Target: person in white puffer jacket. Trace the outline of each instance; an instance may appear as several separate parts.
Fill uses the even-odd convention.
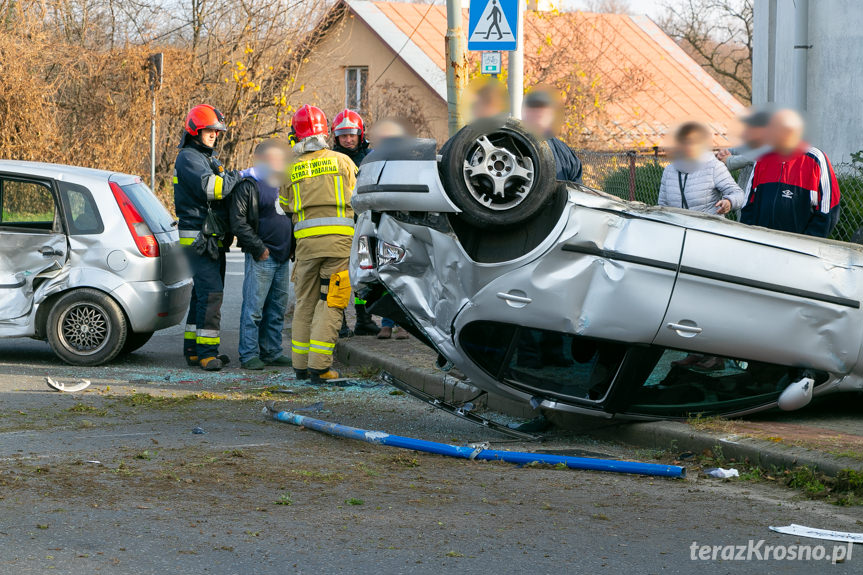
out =
[[[659,193],[658,204],[662,206],[677,207],[712,214],[723,215],[733,210],[740,210],[744,201],[744,193],[734,180],[724,163],[717,159],[710,150],[711,133],[707,126],[696,122],[689,122],[682,125],[675,134],[676,147],[673,162],[666,167],[662,176]]]

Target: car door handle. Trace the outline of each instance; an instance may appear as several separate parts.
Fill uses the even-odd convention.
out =
[[[702,333],[702,328],[693,325],[689,325],[676,323],[668,323],[667,326],[668,328],[677,332],[682,333],[696,335]]]
[[[51,246],[43,246],[38,250],[40,254],[44,257],[52,257],[56,256],[61,257],[63,256],[63,252],[54,250]]]
[[[528,304],[532,302],[532,299],[528,297],[502,292],[497,292],[497,297],[503,300],[516,303],[523,304]]]

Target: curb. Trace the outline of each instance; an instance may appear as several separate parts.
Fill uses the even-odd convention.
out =
[[[738,435],[725,435],[695,430],[685,423],[673,421],[627,423],[590,433],[595,437],[624,443],[641,447],[666,449],[678,452],[688,451],[698,454],[706,450],[718,452],[726,459],[744,461],[767,468],[774,466],[782,468],[791,468],[804,465],[815,468],[828,475],[834,476],[843,469],[854,469],[863,472],[863,462],[851,458],[834,456],[809,449],[770,442]]]
[[[767,467],[791,468],[802,465],[813,467],[828,475],[835,475],[842,469],[863,470],[863,462],[850,458],[838,457],[804,448],[784,445],[736,435],[725,435],[696,430],[684,423],[672,421],[626,422],[585,432],[596,438],[641,447],[681,452],[690,451],[697,454],[706,450],[721,451],[723,457]],[[375,354],[353,339],[339,340],[334,355],[343,364],[355,367],[368,366],[387,371],[397,378],[407,382],[425,392],[452,403],[459,403],[471,400],[482,393],[480,389],[440,372],[405,365],[394,358]],[[514,417],[528,419],[538,416],[538,412],[528,405],[492,394],[485,394],[485,400],[476,401],[480,406]],[[562,413],[559,423],[564,424],[570,416]],[[578,428],[584,429],[583,422]]]
[[[540,413],[528,405],[496,395],[486,394],[479,400],[474,399],[479,395],[483,394],[482,390],[439,371],[408,366],[391,357],[374,353],[360,344],[355,338],[338,341],[335,351],[335,358],[345,365],[356,367],[368,366],[387,371],[397,378],[410,383],[414,387],[451,403],[459,403],[473,401],[480,406],[518,418],[530,419],[535,417]]]

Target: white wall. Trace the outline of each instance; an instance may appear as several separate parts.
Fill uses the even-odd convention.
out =
[[[848,161],[850,153],[863,150],[863,30],[863,3],[859,0],[809,0],[809,41],[807,77],[807,105],[804,111],[807,121],[807,136],[812,144],[824,150],[833,163]],[[793,107],[795,99],[794,88],[795,0],[755,0],[753,83],[753,104],[757,106],[770,103],[782,107]]]

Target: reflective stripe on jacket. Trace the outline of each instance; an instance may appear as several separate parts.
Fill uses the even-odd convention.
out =
[[[280,196],[280,203],[286,211],[293,215],[295,239],[328,235],[352,236],[354,232],[353,211],[350,204],[352,193],[355,186],[357,169],[354,163],[344,154],[325,149],[303,154],[287,169],[292,184]]]

